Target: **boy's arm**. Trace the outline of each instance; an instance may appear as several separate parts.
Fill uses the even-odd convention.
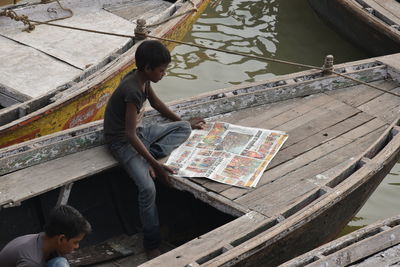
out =
[[[173,121],[180,121],[181,119],[178,115],[168,108],[168,106],[162,101],[161,101],[155,93],[151,86],[150,86],[148,90],[148,99],[152,107],[158,111],[161,115]],[[193,118],[189,120],[189,121],[191,125],[192,129],[202,129],[205,123],[204,119],[202,118]]]
[[[136,133],[137,121],[137,109],[135,104],[131,103],[127,103],[126,108],[126,119],[125,117],[126,134],[129,141],[136,151],[148,162],[155,172],[157,177],[161,179],[163,183],[164,182],[168,184],[169,180],[168,172],[172,173],[174,171],[168,167],[158,162],[151,154],[147,149],[139,138]]]
[[[180,121],[181,119],[178,115],[168,108],[168,107],[155,93],[151,86],[149,86],[148,91],[148,99],[150,103],[151,106],[155,109],[163,116],[173,121]]]

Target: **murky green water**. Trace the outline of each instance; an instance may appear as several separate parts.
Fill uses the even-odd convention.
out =
[[[307,0],[278,0],[272,1],[252,0],[236,0],[230,1],[224,0],[215,6],[210,5],[194,26],[192,31],[187,35],[185,41],[228,50],[275,58],[317,66],[321,66],[325,55],[332,53],[335,57],[335,63],[339,63],[366,58],[368,56],[342,38],[321,22],[308,5]],[[191,96],[208,91],[242,83],[260,80],[275,76],[302,70],[301,68],[275,63],[269,63],[213,51],[206,51],[183,45],[178,45],[173,52],[173,60],[168,74],[156,87],[159,94],[165,101]],[[397,214],[400,210],[400,195],[399,184],[400,166],[398,163],[354,219],[345,230],[347,232],[380,219]]]
[[[225,0],[215,7],[210,5],[194,26],[192,31],[187,35],[185,41],[227,50],[286,60],[301,63],[317,66],[322,66],[325,55],[334,54],[336,63],[351,61],[367,57],[366,55],[344,40],[320,21],[309,6],[307,0],[277,0],[273,1],[249,0]],[[160,96],[165,100],[170,100],[194,95],[211,90],[223,88],[231,85],[260,80],[283,74],[304,70],[298,67],[276,63],[270,63],[214,51],[206,51],[183,45],[175,47],[173,54],[173,61],[168,75],[156,87]]]

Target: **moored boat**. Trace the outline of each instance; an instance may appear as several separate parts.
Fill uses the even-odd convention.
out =
[[[385,55],[400,52],[400,3],[395,0],[379,1],[381,0],[309,0],[310,5],[321,18],[336,29],[340,33],[352,42],[369,53],[374,56]]]
[[[0,70],[0,105],[4,107],[0,111],[0,147],[4,147],[102,118],[107,99],[124,75],[134,68],[134,54],[139,41],[134,37],[138,19],[145,19],[147,27],[140,29],[155,37],[181,39],[207,5],[210,0],[179,1],[147,0],[122,1],[105,0],[103,1],[34,1],[0,10],[0,45],[2,52],[0,56],[1,65]],[[9,18],[17,16],[20,20],[24,14],[32,21],[47,22],[36,26],[29,32],[25,31],[28,27],[20,21],[16,21]],[[50,26],[48,23],[71,27],[110,33],[122,34],[122,37]],[[169,49],[173,49],[174,43],[166,43]]]
[[[281,265],[282,267],[319,266],[397,266],[400,262],[400,216],[399,215],[371,224],[331,242],[293,259]]]
[[[184,120],[194,116],[204,116],[210,121],[222,121],[244,126],[286,131],[290,137],[268,167],[255,188],[239,188],[199,178],[172,177],[173,188],[190,193],[196,198],[225,214],[219,224],[195,236],[191,235],[175,244],[176,248],[144,264],[144,266],[248,266],[255,264],[262,266],[275,266],[333,239],[362,206],[400,157],[399,115],[400,99],[400,54],[336,65],[334,71],[353,79],[317,71],[306,71],[278,77],[265,81],[225,89],[169,104]],[[98,230],[107,222],[107,229],[119,229],[126,232],[133,216],[132,185],[126,185],[114,159],[110,156],[103,144],[101,120],[99,121],[1,149],[0,201],[3,229],[22,216],[27,216],[43,218],[43,213],[56,203],[57,197],[62,204],[67,201],[83,212]],[[172,229],[186,229],[186,224],[193,223],[198,227],[217,216],[202,214],[201,220],[191,213],[187,218],[176,203],[164,211],[166,220],[175,218],[174,214],[180,214],[180,220],[172,223]],[[163,121],[154,111],[149,109],[146,114],[144,124]],[[24,227],[18,226],[6,233],[8,238],[27,231],[26,223]],[[130,256],[115,263],[123,266],[132,266]],[[100,241],[107,237],[99,230],[91,237]],[[161,203],[178,192],[173,190]],[[187,199],[176,202],[182,205],[187,204]],[[32,223],[31,229],[39,225]],[[7,242],[3,236],[0,241]]]

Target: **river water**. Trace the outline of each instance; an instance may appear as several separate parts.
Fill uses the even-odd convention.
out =
[[[342,38],[322,22],[313,12],[309,6],[307,0],[275,0],[270,1],[254,0],[221,0],[214,5],[211,3],[187,35],[184,41],[218,48],[291,61],[316,66],[322,66],[325,55],[330,54],[334,55],[336,64],[365,58],[369,56]],[[183,45],[179,45],[172,52],[173,59],[167,75],[155,88],[162,99],[168,101],[195,95],[204,92],[242,83],[266,79],[275,76],[303,70],[302,68],[276,63],[268,63],[214,51],[206,51]],[[360,211],[344,230],[343,234],[349,232],[378,220],[397,214],[400,210],[400,193],[399,186],[400,164],[397,164]]]

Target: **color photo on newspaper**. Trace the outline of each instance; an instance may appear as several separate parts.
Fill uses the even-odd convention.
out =
[[[269,163],[277,153],[288,137],[285,132],[239,126],[227,123],[219,122],[207,124],[205,129],[199,130],[194,130],[188,140],[172,152],[166,164],[173,168],[179,176],[186,177],[204,177],[219,182],[235,186],[244,187],[255,187]]]

